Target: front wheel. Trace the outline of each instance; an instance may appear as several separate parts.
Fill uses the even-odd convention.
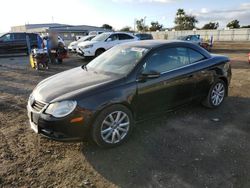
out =
[[[221,80],[219,80],[215,82],[210,89],[210,90],[207,97],[203,103],[203,105],[209,108],[215,108],[220,106],[223,102],[226,96],[227,89],[226,86],[225,82]]]
[[[95,54],[95,57],[97,57],[106,51],[103,49],[98,49]]]
[[[92,133],[93,140],[100,146],[105,148],[114,147],[119,145],[126,141],[130,134],[131,133],[134,122],[131,111],[129,109],[122,105],[114,105],[112,106],[107,108],[102,111],[98,116],[93,124]]]

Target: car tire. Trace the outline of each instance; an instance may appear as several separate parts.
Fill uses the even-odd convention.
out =
[[[96,118],[92,128],[92,137],[95,143],[99,146],[105,148],[109,148],[114,147],[120,145],[126,141],[130,135],[132,131],[132,129],[134,125],[134,120],[131,112],[128,108],[123,105],[113,105],[111,106],[106,108],[98,114],[97,118]]]
[[[97,57],[106,51],[103,49],[98,49],[95,54],[95,57]]]
[[[227,86],[223,80],[217,80],[211,87],[208,94],[206,98],[203,102],[202,104],[206,107],[209,108],[216,108],[220,106],[223,102],[227,94]]]

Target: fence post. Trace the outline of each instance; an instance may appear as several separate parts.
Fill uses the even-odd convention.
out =
[[[247,34],[247,40],[250,40],[250,29],[248,29]]]
[[[217,41],[220,41],[220,30],[216,30],[218,31],[217,36]]]

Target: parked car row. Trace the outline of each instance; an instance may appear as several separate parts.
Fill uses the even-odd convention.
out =
[[[123,43],[136,40],[152,40],[153,38],[152,34],[146,33],[136,33],[134,34],[122,32],[112,32],[104,33],[101,31],[94,31],[90,32],[88,36],[81,37],[80,39],[69,44],[68,49],[69,51],[77,53],[81,56],[86,57],[92,57],[97,56],[114,46]],[[29,37],[30,43],[31,48],[35,48],[38,46],[37,42],[37,38],[41,36],[35,33],[23,33],[19,32],[17,33],[6,33],[0,37],[0,54],[18,53],[21,52],[28,53],[27,40],[27,36]],[[203,41],[202,40],[199,35],[188,35],[186,36],[181,36],[177,38],[178,40],[187,41],[198,45],[209,51],[213,45]],[[58,35],[58,43],[65,46],[64,40]],[[47,36],[44,36],[41,38],[46,39]]]

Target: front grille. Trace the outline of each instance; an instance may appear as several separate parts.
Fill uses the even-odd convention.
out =
[[[39,112],[44,108],[46,104],[38,101],[36,99],[33,103],[32,105],[31,103],[31,107],[36,111]]]

